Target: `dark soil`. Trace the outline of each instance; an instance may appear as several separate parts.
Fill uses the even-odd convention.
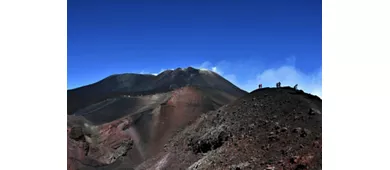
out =
[[[222,107],[218,110],[209,112],[203,115],[191,125],[176,135],[166,146],[165,150],[153,158],[146,161],[136,169],[158,169],[157,167],[168,170],[181,169],[257,169],[261,170],[266,169],[291,169],[295,170],[302,169],[321,169],[322,165],[322,118],[321,114],[322,106],[322,100],[316,96],[304,93],[303,91],[297,91],[291,88],[286,87],[284,88],[266,88],[257,90],[237,100],[231,104]]]

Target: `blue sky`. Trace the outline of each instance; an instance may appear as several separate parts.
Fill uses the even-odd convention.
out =
[[[112,74],[121,73],[143,73],[158,74],[161,70],[192,66],[199,68],[214,70],[244,90],[251,91],[261,82],[264,86],[274,86],[277,81],[281,81],[283,85],[292,85],[297,84],[304,90],[321,96],[322,82],[322,17],[321,0],[277,0],[271,1],[239,0],[214,0],[210,1],[196,0],[157,1],[143,0],[68,0],[68,89],[93,83]]]

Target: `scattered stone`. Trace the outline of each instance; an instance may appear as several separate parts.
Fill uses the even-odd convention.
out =
[[[305,170],[309,168],[305,165],[301,164],[297,165],[298,166],[294,169],[297,170]]]
[[[279,138],[280,137],[276,135],[272,132],[271,131],[272,135],[271,133],[268,137],[269,140],[274,141],[278,140]]]
[[[230,169],[240,170],[244,168],[249,166],[251,164],[249,162],[246,162],[242,163],[237,164],[239,165],[234,165],[230,166],[231,168]]]
[[[248,126],[252,129],[255,127],[255,124],[253,123]]]
[[[294,133],[298,133],[301,132],[302,128],[298,127],[294,129],[293,130]]]
[[[263,145],[262,144],[261,149],[265,150],[269,150],[270,146],[269,144],[267,145]]]
[[[278,122],[275,122],[275,129],[280,129],[281,128]]]
[[[287,155],[287,151],[283,149],[281,150],[280,151],[282,155]]]
[[[78,126],[74,127],[72,127],[69,135],[70,138],[76,140],[82,140],[84,135],[83,132],[82,127]]]
[[[298,162],[299,156],[292,156],[294,157],[290,158],[290,163],[294,164]]]
[[[275,167],[270,165],[267,165],[265,169],[266,170],[275,170]]]
[[[313,147],[318,148],[322,147],[321,146],[320,142],[318,141],[314,141],[313,143]]]
[[[304,129],[300,135],[301,137],[305,137],[311,133],[310,130],[306,129]]]
[[[223,145],[224,142],[228,140],[229,136],[230,135],[221,128],[217,128],[219,129],[212,130],[198,139],[190,139],[189,144],[188,144],[191,149],[192,147],[192,151],[197,154],[198,153],[206,153],[209,151],[214,150],[218,148]]]
[[[281,127],[281,132],[285,132],[289,129],[287,127],[283,127],[282,129]]]
[[[321,111],[318,110],[313,108],[310,108],[309,111],[309,115],[318,115],[316,114],[321,115]]]

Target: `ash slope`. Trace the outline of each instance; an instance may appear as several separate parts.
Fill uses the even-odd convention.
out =
[[[74,89],[68,90],[68,114],[73,114],[79,110],[90,105],[106,99],[121,95],[147,95],[159,93],[165,93],[181,87],[189,86],[193,86],[212,89],[217,89],[228,94],[239,97],[247,93],[234,85],[219,75],[211,71],[200,70],[189,67],[184,69],[180,68],[165,71],[156,76],[152,75],[134,74],[131,73],[127,74],[121,74],[113,75],[93,84]]]
[[[322,100],[316,96],[312,96],[301,91],[297,91],[291,88],[283,88],[279,89],[271,88],[263,88],[255,91],[239,99],[232,103],[222,107],[218,110],[209,112],[203,115],[188,127],[173,137],[165,149],[156,156],[144,162],[136,168],[137,170],[154,169],[187,169],[191,170],[200,169],[265,169],[269,170],[276,169],[321,169],[322,151],[322,119],[321,115],[322,105]]]

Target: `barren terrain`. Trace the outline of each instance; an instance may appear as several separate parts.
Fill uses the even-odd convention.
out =
[[[167,70],[156,76],[150,75],[124,74],[111,76],[94,84],[68,91],[68,138],[68,170],[85,169],[113,170],[138,169],[164,169],[168,170],[183,169],[321,169],[322,151],[321,114],[322,102],[320,98],[289,87],[277,88],[266,88],[255,90],[249,94],[235,86],[214,72],[197,70],[190,67],[185,69]]]

